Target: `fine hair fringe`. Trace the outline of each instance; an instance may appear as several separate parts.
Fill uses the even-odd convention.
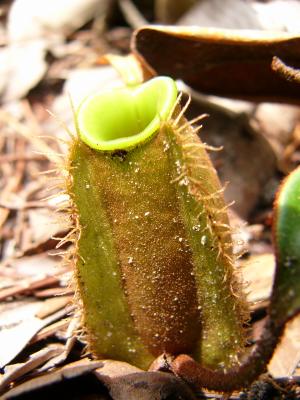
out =
[[[78,138],[78,126],[74,106],[70,97],[71,107],[75,123],[75,133],[71,132],[64,122],[59,119],[49,111],[49,114],[53,116],[59,124],[68,134],[68,140],[63,140],[56,138],[51,138],[68,145],[68,156],[56,154],[57,158],[55,168],[44,172],[48,179],[52,180],[53,184],[47,187],[47,192],[59,189],[56,193],[50,195],[42,199],[44,201],[54,199],[62,195],[66,196],[62,204],[58,205],[55,211],[61,217],[63,214],[63,221],[68,225],[69,229],[64,237],[55,238],[58,242],[56,246],[57,251],[68,243],[72,244],[65,250],[56,252],[52,255],[59,255],[62,259],[60,264],[70,266],[73,272],[68,283],[68,288],[74,290],[73,303],[76,307],[74,316],[73,317],[76,323],[72,329],[72,333],[84,344],[84,355],[91,354],[91,347],[87,344],[93,342],[85,328],[84,319],[84,310],[76,277],[76,266],[78,262],[79,253],[78,248],[78,244],[81,234],[81,230],[78,213],[72,195],[72,187],[73,185],[71,172],[73,168],[71,164],[69,155],[74,144]]]
[[[219,200],[226,188],[227,184],[223,187],[213,193],[209,193],[201,178],[207,169],[210,173],[217,174],[210,160],[203,159],[203,151],[219,151],[223,148],[210,146],[200,140],[195,141],[195,137],[202,126],[194,126],[194,124],[200,121],[208,115],[204,114],[189,121],[185,119],[184,115],[190,104],[190,96],[184,105],[180,110],[180,103],[183,95],[179,95],[176,103],[168,119],[165,123],[174,133],[174,139],[181,149],[182,154],[182,164],[177,172],[177,177],[171,181],[180,185],[185,184],[190,195],[201,205],[197,219],[205,215],[206,217],[206,226],[201,228],[204,234],[207,230],[215,239],[211,242],[215,249],[216,257],[216,262],[223,258],[225,267],[224,283],[230,282],[229,286],[231,294],[235,299],[235,306],[241,319],[241,328],[245,333],[245,341],[248,335],[248,329],[245,329],[249,321],[249,307],[245,300],[244,287],[241,272],[237,270],[237,259],[241,256],[233,252],[234,245],[236,244],[232,236],[238,231],[232,228],[227,221],[227,215],[228,209],[233,203],[228,204],[221,208],[215,206],[214,202]],[[198,171],[197,179],[194,171]]]

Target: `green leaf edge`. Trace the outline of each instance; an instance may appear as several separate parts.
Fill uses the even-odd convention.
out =
[[[300,167],[298,167],[284,180],[278,192],[274,206],[274,221],[273,228],[274,242],[276,253],[276,271],[272,294],[271,307],[271,316],[281,324],[295,315],[300,309]]]

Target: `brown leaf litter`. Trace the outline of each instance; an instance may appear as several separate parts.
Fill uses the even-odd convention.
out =
[[[129,27],[115,26],[116,16],[103,35],[96,16],[93,23],[73,33],[56,48],[57,53],[47,60],[46,72],[39,86],[24,99],[3,103],[0,112],[0,300],[0,338],[1,342],[0,355],[3,372],[0,382],[3,399],[78,398],[116,399],[161,399],[176,393],[187,399],[198,398],[222,398],[219,394],[204,392],[194,394],[180,381],[172,375],[155,371],[147,373],[127,364],[109,360],[92,361],[84,357],[84,344],[80,335],[76,310],[72,302],[73,290],[70,284],[71,268],[59,261],[70,244],[66,242],[63,249],[56,249],[57,241],[54,237],[64,237],[69,229],[62,214],[54,221],[55,210],[67,200],[58,187],[60,183],[55,174],[56,163],[65,157],[65,146],[54,138],[61,135],[61,126],[45,111],[53,106],[59,96],[67,97],[61,86],[75,72],[83,73],[82,68],[87,68],[87,74],[96,69],[101,87],[107,79],[115,79],[106,66],[98,66],[103,53],[123,49],[128,43]],[[299,107],[295,105],[228,101],[214,95],[229,96],[250,99],[275,99],[290,103],[299,103],[299,88],[290,84],[283,75],[292,74],[295,81],[300,63],[299,37],[290,33],[273,36],[266,33],[260,42],[254,34],[243,37],[239,33],[210,29],[190,29],[148,26],[136,32],[133,46],[151,67],[147,71],[168,74],[192,86],[191,96],[194,100],[190,116],[209,111],[211,118],[205,122],[202,136],[208,143],[219,146],[224,144],[224,151],[214,156],[214,163],[223,180],[232,182],[227,191],[228,200],[236,199],[235,214],[241,226],[241,236],[246,254],[241,260],[243,277],[248,283],[247,291],[251,306],[253,334],[252,341],[256,341],[262,328],[272,282],[274,266],[269,220],[274,192],[282,176],[299,164]],[[299,317],[291,323],[269,366],[269,371],[277,378],[276,382],[283,387],[282,398],[286,395],[285,389],[299,390]],[[175,9],[174,2],[156,0],[156,6],[163,4],[160,15],[166,20],[178,18],[187,7]],[[271,65],[273,53],[280,58],[277,68]],[[132,20],[129,1],[126,7],[127,19]],[[70,114],[63,109],[61,113],[67,122]],[[240,395],[235,393],[226,398],[239,399]],[[257,393],[264,391],[264,381]],[[254,387],[250,398],[256,398]],[[141,2],[141,11],[146,2]],[[104,9],[109,2],[103,2]],[[30,82],[24,82],[25,89]],[[8,10],[3,13],[4,20]]]

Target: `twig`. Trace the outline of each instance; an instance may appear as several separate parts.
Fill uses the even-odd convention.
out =
[[[149,23],[140,12],[131,0],[119,0],[119,5],[121,9],[126,20],[132,28],[136,29],[141,27],[142,26],[149,24]]]

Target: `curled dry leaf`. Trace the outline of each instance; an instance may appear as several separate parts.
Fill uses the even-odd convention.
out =
[[[277,55],[282,61],[289,60],[289,66],[296,68],[300,65],[300,36],[283,33],[275,33],[260,31],[245,31],[191,27],[179,27],[147,26],[138,30],[133,37],[132,46],[133,51],[154,71],[161,75],[167,75],[177,79],[181,79],[193,88],[205,93],[244,99],[259,100],[284,101],[294,103],[299,103],[299,83],[292,83],[284,79],[271,68],[272,58]]]

